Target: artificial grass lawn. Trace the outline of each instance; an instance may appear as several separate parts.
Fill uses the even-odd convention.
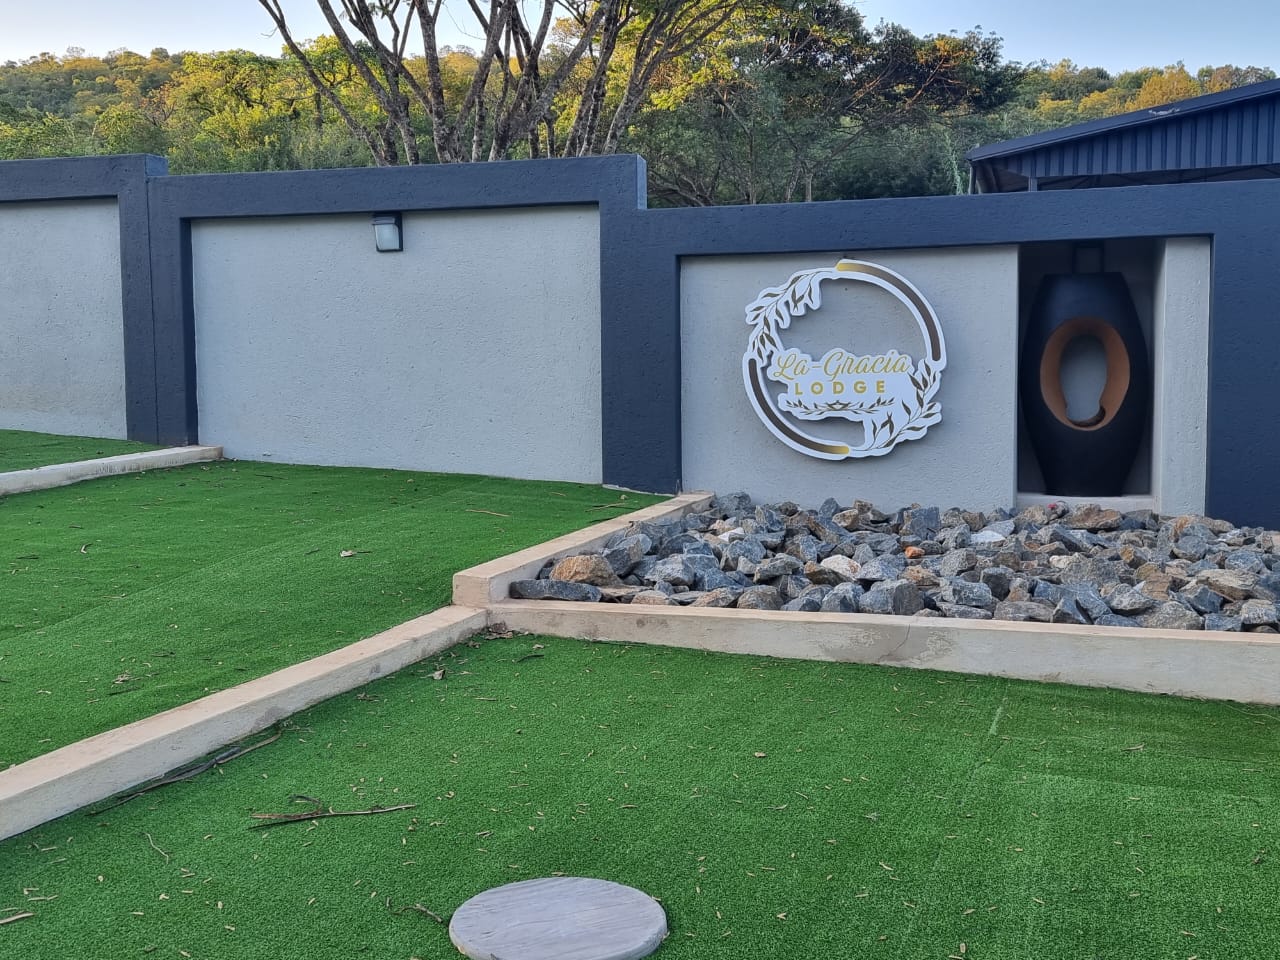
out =
[[[453,572],[658,500],[584,485],[386,471],[224,462],[125,476],[0,499],[0,761],[0,768],[353,642],[449,603]]]
[[[157,449],[150,445],[134,441],[80,437],[0,429],[0,472],[6,472]]]
[[[77,813],[0,845],[0,908],[36,914],[0,928],[0,954],[11,956],[409,958],[456,957],[445,930],[413,904],[446,918],[465,898],[499,883],[562,872],[632,883],[663,900],[672,935],[656,956],[674,958],[1178,958],[1270,960],[1280,954],[1277,901],[1277,710],[986,678],[518,637],[465,646],[299,715],[281,740],[190,781],[164,788],[92,818]],[[416,802],[416,809],[248,830],[253,812],[287,812],[291,794],[306,794],[343,811]]]

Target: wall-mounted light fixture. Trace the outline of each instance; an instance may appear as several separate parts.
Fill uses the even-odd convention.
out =
[[[375,240],[375,247],[378,252],[399,252],[403,250],[401,214],[397,212],[389,213],[375,213],[372,218]]]

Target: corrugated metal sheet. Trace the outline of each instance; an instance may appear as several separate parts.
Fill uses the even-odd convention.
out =
[[[972,151],[969,156],[979,183],[988,190],[1028,189],[1026,181],[1120,176],[1141,183],[1144,175],[1186,171],[1206,171],[1280,165],[1280,80],[1255,84],[1256,94],[1248,97],[1249,87],[1157,109],[1049,132]]]

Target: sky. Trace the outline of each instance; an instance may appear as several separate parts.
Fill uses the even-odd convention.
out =
[[[1079,65],[1103,67],[1113,72],[1145,66],[1165,66],[1182,60],[1191,71],[1206,65],[1265,66],[1280,71],[1280,3],[1267,0],[1075,0],[1058,4],[992,0],[859,0],[858,5],[869,23],[887,20],[903,24],[918,34],[964,31],[976,26],[1003,37],[1005,58],[1022,62],[1072,60]],[[0,61],[23,59],[44,52],[62,55],[71,46],[98,55],[123,47],[145,54],[154,48],[206,51],[243,48],[276,55],[282,46],[266,13],[255,0],[210,0],[200,3],[165,0],[66,0],[54,3],[6,0],[0,35]],[[285,0],[285,10],[292,13],[295,36],[310,37],[329,31],[313,0]],[[443,42],[478,46],[461,31],[450,31]],[[459,22],[465,24],[466,6],[461,0],[446,0],[460,13]]]

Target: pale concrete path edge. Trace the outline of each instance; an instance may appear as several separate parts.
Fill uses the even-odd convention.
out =
[[[762,656],[888,665],[1280,706],[1280,638],[1260,634],[986,621],[917,617],[732,610],[602,603],[509,600],[510,582],[535,576],[546,561],[596,549],[614,532],[637,520],[658,521],[705,509],[713,497],[707,492],[691,492],[643,510],[461,572],[454,576],[454,602],[488,608],[491,627],[530,633],[622,643],[648,644]]]
[[[222,446],[195,445],[148,451],[0,473],[0,496],[50,489],[93,479],[217,460],[222,456]]]
[[[486,611],[451,605],[319,657],[69,745],[0,772],[0,839],[7,838],[164,774],[232,742],[262,730],[314,704],[363,685],[452,646],[485,628]]]
[[[535,574],[545,557],[589,550],[635,520],[664,520],[707,506],[710,494],[685,494],[454,575],[455,603],[330,653],[44,754],[0,772],[0,839],[4,839],[158,777],[326,699],[348,691],[450,647],[486,628],[489,618],[486,608],[490,594],[504,597],[510,580]],[[93,477],[219,459],[222,447],[210,446],[153,451],[57,467],[93,467]],[[6,474],[0,478],[51,471],[52,467]],[[459,602],[458,593],[478,599],[474,604]],[[47,484],[53,486],[76,482],[84,476]]]
[[[737,654],[915,668],[1268,705],[1280,705],[1280,636],[1212,631],[1161,630],[859,614],[727,610],[599,603],[511,600],[489,606],[490,622],[518,632],[632,644],[658,645]]]
[[[548,559],[566,557],[591,551],[599,547],[615,533],[636,522],[659,522],[676,518],[705,509],[712,501],[713,495],[706,492],[688,492],[640,510],[606,520],[589,527],[459,572],[453,576],[453,603],[466,606],[483,607],[506,600],[510,584],[516,580],[533,578]]]
[[[510,582],[533,576],[547,560],[589,551],[632,522],[669,520],[707,507],[712,495],[695,491],[455,574],[454,604],[331,653],[71,745],[0,772],[0,840],[168,772],[328,698],[350,690],[452,646],[490,626],[546,635],[626,643],[652,644],[750,655],[889,665],[1275,705],[1280,705],[1280,639],[1251,634],[1133,629],[888,616],[725,611],[710,609],[508,600]]]

